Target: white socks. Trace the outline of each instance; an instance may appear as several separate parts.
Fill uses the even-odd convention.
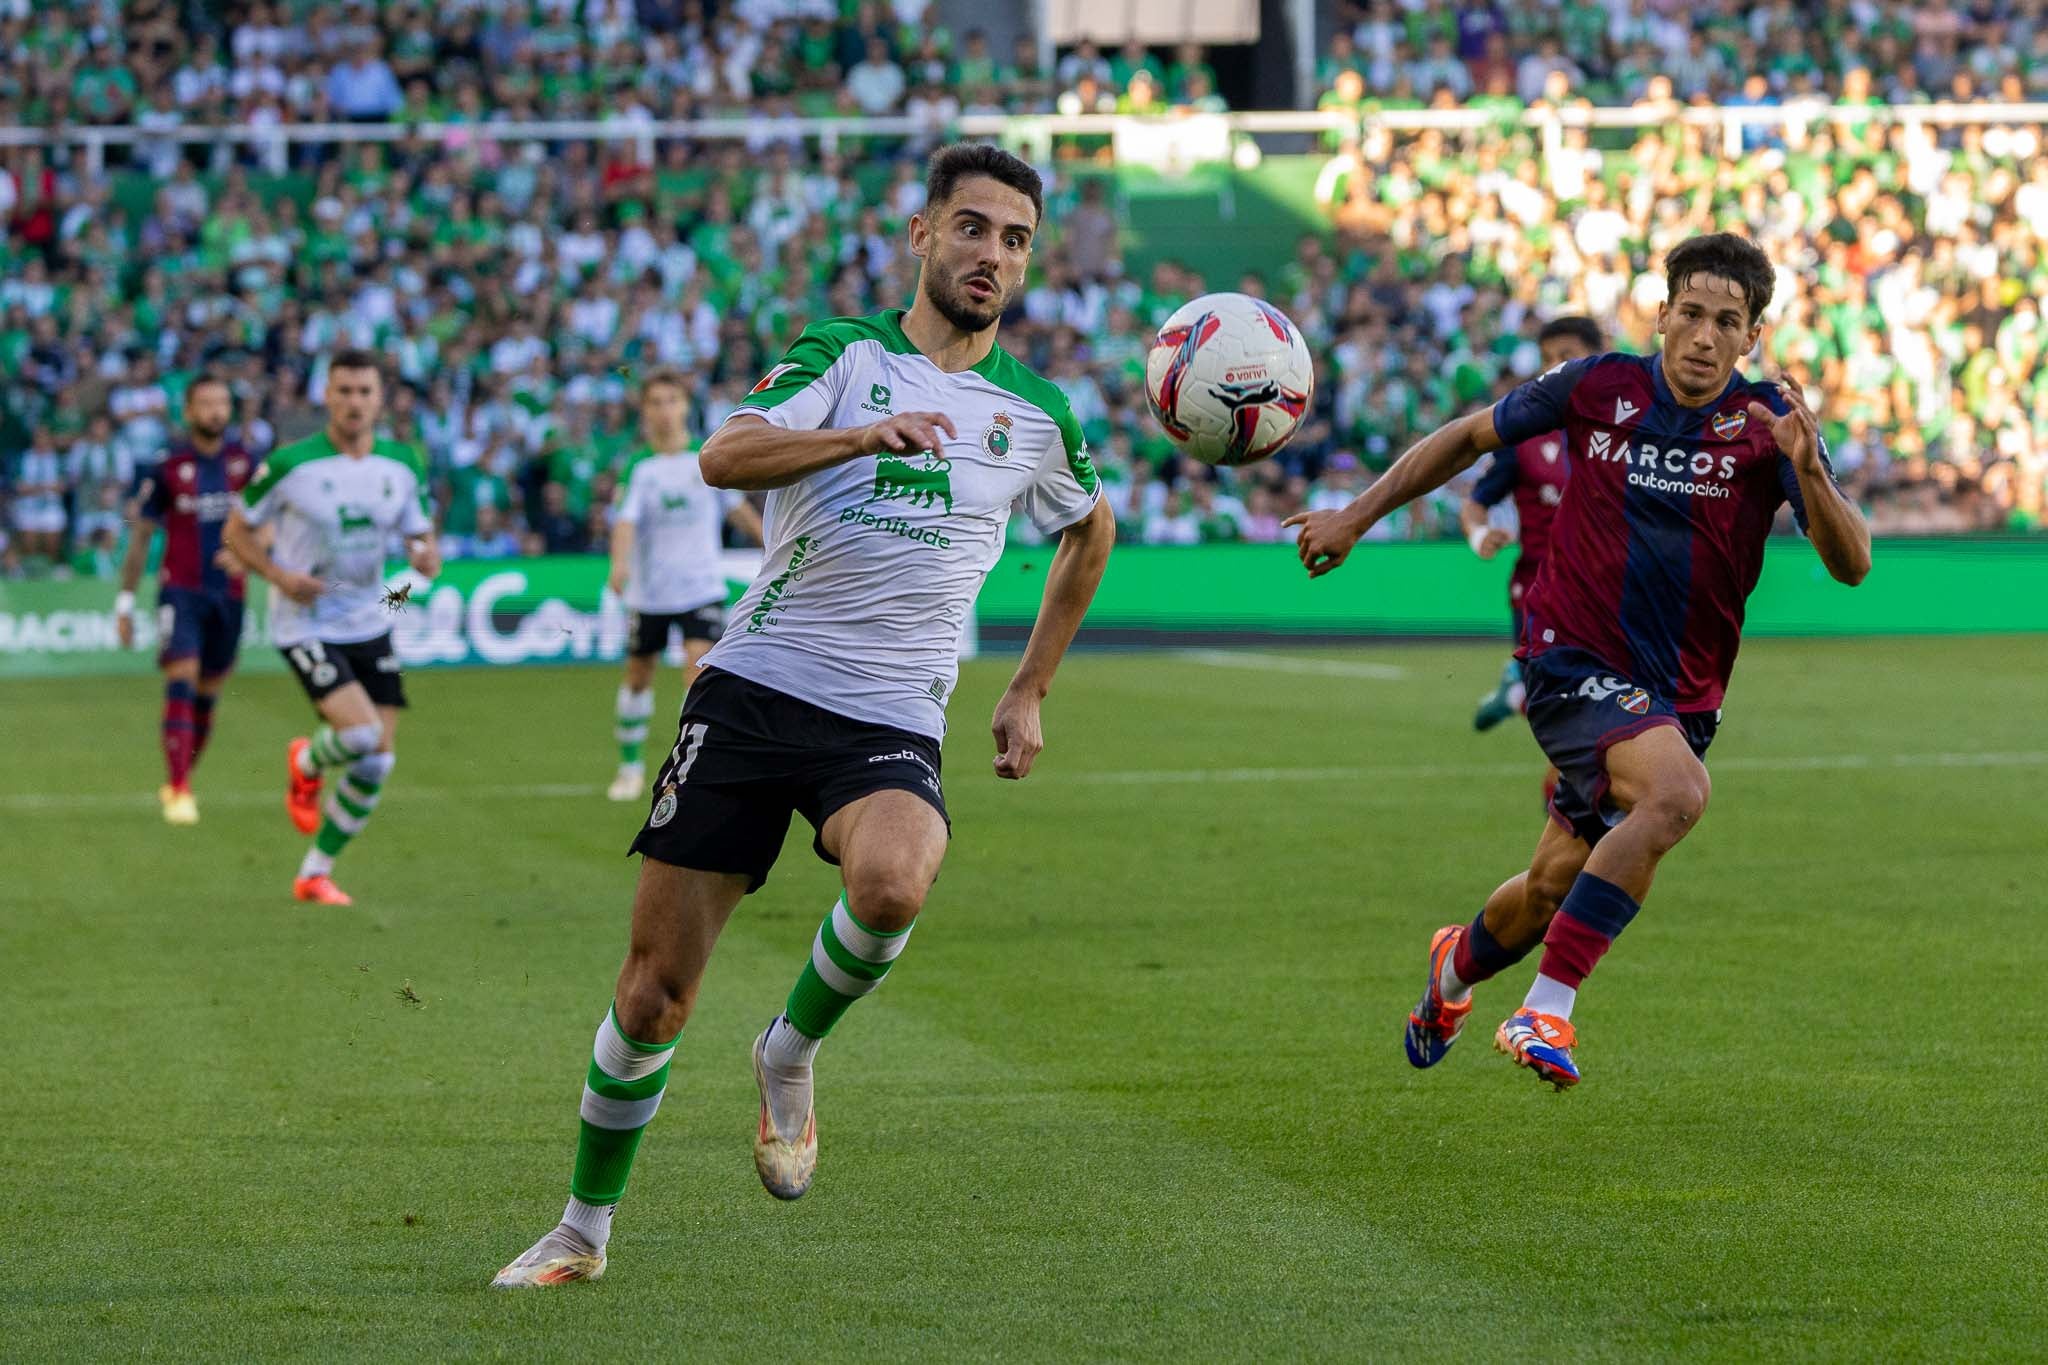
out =
[[[1455,954],[1447,954],[1439,971],[1438,980],[1439,991],[1447,1003],[1454,1004],[1462,1003],[1470,997],[1471,987],[1457,976],[1454,967]]]
[[[1569,1020],[1575,1001],[1576,989],[1538,972],[1524,1002],[1524,1009],[1550,1015]]]
[[[616,1205],[603,1206],[586,1203],[572,1196],[569,1200],[560,1223],[578,1234],[595,1250],[602,1252],[608,1241]]]
[[[771,1026],[763,1050],[763,1059],[768,1066],[783,1071],[810,1066],[823,1039],[808,1038],[793,1027],[785,1016],[779,1016]]]
[[[334,858],[315,847],[309,847],[302,860],[298,874],[301,878],[322,876],[330,874],[334,863]]]

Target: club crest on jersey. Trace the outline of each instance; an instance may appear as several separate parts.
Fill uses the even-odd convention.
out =
[[[982,447],[996,461],[1007,461],[1010,451],[1013,419],[1005,413],[999,412],[994,415],[990,426],[983,435]]]
[[[1746,429],[1747,413],[1744,408],[1716,414],[1712,419],[1710,425],[1714,435],[1721,440],[1731,440],[1738,436]]]
[[[180,480],[189,483],[194,480],[196,472],[195,467],[189,464],[180,464],[177,468],[177,473]]]
[[[1541,453],[1546,462],[1555,463],[1559,457],[1560,449],[1559,443],[1554,440],[1544,441],[1541,447]]]
[[[1627,422],[1641,411],[1639,407],[1626,399],[1617,397],[1616,401],[1614,421],[1616,424]]]
[[[782,362],[771,368],[749,393],[758,394],[772,387],[782,376],[796,368],[795,362]]]
[[[1638,687],[1623,695],[1617,699],[1619,706],[1625,711],[1635,715],[1646,715],[1650,708],[1650,700],[1648,694]]]

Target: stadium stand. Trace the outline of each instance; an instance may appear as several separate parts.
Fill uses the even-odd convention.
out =
[[[130,126],[158,136],[88,154],[77,137],[0,150],[0,573],[110,573],[119,556],[123,493],[160,452],[187,383],[204,369],[232,379],[246,443],[259,450],[315,427],[327,349],[368,344],[389,357],[393,433],[427,455],[453,549],[474,554],[562,552],[601,543],[610,490],[636,438],[627,399],[635,368],[670,363],[691,375],[700,427],[715,425],[804,320],[900,302],[913,280],[900,229],[921,202],[917,158],[962,114],[1220,112],[1217,76],[1200,49],[1074,48],[1051,61],[927,23],[923,0],[556,0],[386,5],[99,3],[62,9],[0,0],[0,130]],[[1778,261],[1782,280],[1762,365],[1797,377],[1822,399],[1837,464],[1881,531],[2038,530],[2048,468],[2048,378],[2039,298],[2048,279],[2048,161],[2033,123],[1914,121],[1927,101],[2021,103],[2048,91],[2048,4],[1586,0],[1515,6],[1382,1],[1339,7],[1311,104],[1343,116],[1322,152],[1261,171],[1300,212],[1224,218],[1209,166],[1177,182],[1111,159],[1106,137],[1063,139],[1051,156],[1053,232],[1004,336],[1073,398],[1129,537],[1155,543],[1278,538],[1287,512],[1346,501],[1418,431],[1532,373],[1539,322],[1564,310],[1599,316],[1621,345],[1649,345],[1664,250],[1691,231],[1739,225]],[[1321,381],[1315,415],[1282,458],[1232,477],[1179,460],[1146,415],[1138,379],[1152,325],[1205,288],[1247,288],[1286,307],[1315,344]],[[537,119],[624,121],[744,117],[737,138],[498,141],[473,129]],[[354,122],[390,141],[172,141],[194,127],[276,128]],[[1683,111],[1813,106],[1813,116],[1758,122],[1729,141]],[[915,132],[805,137],[791,119],[907,115]],[[1528,127],[1530,109],[1628,108],[1636,127]],[[1456,490],[1382,529],[1393,536],[1456,534]],[[1482,110],[1478,129],[1392,129],[1394,114]]]

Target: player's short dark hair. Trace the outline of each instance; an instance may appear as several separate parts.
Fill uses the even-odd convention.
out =
[[[961,142],[940,147],[932,153],[927,164],[926,195],[928,205],[938,205],[948,200],[962,180],[977,176],[987,176],[1026,195],[1032,205],[1035,222],[1043,217],[1043,182],[1038,172],[1024,160],[992,144]]]
[[[1750,324],[1760,321],[1773,296],[1776,278],[1772,264],[1763,251],[1747,239],[1732,233],[1715,233],[1691,237],[1669,251],[1666,264],[1668,296],[1674,300],[1694,275],[1708,275],[1730,280],[1741,288],[1747,305]]]
[[[674,387],[687,400],[689,393],[689,388],[680,370],[671,366],[657,366],[646,371],[641,377],[639,387],[643,398],[650,389],[660,386]]]
[[[201,372],[188,383],[184,401],[189,404],[192,399],[202,387],[211,385],[220,387],[227,391],[231,402],[233,398],[233,390],[229,380],[218,372]]]
[[[1603,330],[1593,318],[1581,315],[1567,315],[1554,318],[1542,325],[1537,338],[1539,345],[1554,339],[1567,338],[1581,342],[1593,354],[1604,353],[1606,346]]]
[[[329,360],[329,372],[344,369],[374,371],[382,380],[383,368],[381,358],[374,352],[366,348],[350,347],[336,352]]]

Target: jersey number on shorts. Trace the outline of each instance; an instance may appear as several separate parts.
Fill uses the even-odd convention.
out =
[[[326,661],[322,642],[311,641],[304,645],[294,647],[290,653],[294,664],[307,675],[315,687],[326,687],[333,683],[337,676],[337,668],[330,662]]]
[[[694,723],[682,727],[677,743],[671,754],[670,761],[674,768],[673,782],[678,785],[684,783],[698,755],[708,729],[705,723]]]

